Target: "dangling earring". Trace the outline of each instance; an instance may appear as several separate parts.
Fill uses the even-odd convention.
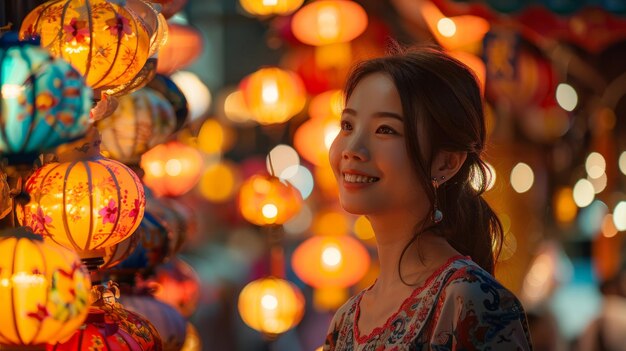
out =
[[[434,190],[435,197],[434,198],[433,208],[432,219],[433,223],[437,224],[441,222],[443,218],[443,214],[442,212],[438,207],[438,197],[437,193],[439,186],[439,184],[437,180],[437,176],[432,178],[432,183]],[[445,178],[445,176],[441,176],[440,180],[443,181]]]

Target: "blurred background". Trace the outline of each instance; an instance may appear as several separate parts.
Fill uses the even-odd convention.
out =
[[[164,222],[172,248],[157,247],[157,262],[142,279],[153,279],[161,271],[176,271],[173,286],[158,289],[196,329],[202,350],[315,350],[322,345],[333,312],[353,294],[373,283],[377,269],[375,238],[366,219],[347,214],[338,206],[336,188],[326,153],[337,132],[344,80],[355,61],[383,55],[390,38],[404,45],[433,43],[473,68],[483,87],[490,140],[485,156],[493,172],[486,198],[501,217],[506,234],[495,277],[524,301],[537,350],[593,350],[599,342],[609,349],[624,350],[626,325],[623,297],[626,290],[623,236],[626,225],[626,0],[361,0],[357,1],[215,0],[159,0],[169,33],[154,57],[154,67],[136,76],[155,76],[163,82],[146,84],[161,93],[161,102],[135,96],[143,90],[115,92],[103,88],[93,90],[115,103],[97,124],[105,156],[123,162],[141,176],[146,187],[166,211],[151,210],[154,223],[140,228],[152,233],[157,222]],[[123,114],[163,117],[165,113],[178,114],[178,131],[151,142],[134,158],[125,158],[124,139],[136,146],[140,136],[127,136],[128,126],[114,121]],[[0,27],[11,23],[24,34],[41,23],[25,21],[26,15],[43,2],[3,0]],[[138,268],[127,257],[113,277],[123,277],[122,269]],[[80,40],[81,28],[65,23],[74,40]],[[165,122],[151,122],[153,132]],[[176,86],[159,90],[159,84]]]

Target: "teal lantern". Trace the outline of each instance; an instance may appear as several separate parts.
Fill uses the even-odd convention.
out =
[[[9,164],[23,164],[32,163],[42,152],[78,138],[84,134],[89,124],[89,114],[92,103],[92,90],[85,85],[83,77],[65,60],[52,57],[49,52],[39,46],[38,41],[18,41],[16,33],[9,32],[0,37],[0,156],[7,158]]]

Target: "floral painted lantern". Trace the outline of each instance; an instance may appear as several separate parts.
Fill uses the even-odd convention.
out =
[[[170,142],[158,145],[142,155],[140,164],[145,173],[143,179],[144,183],[158,196],[169,196],[173,197],[183,195],[194,187],[200,178],[203,163],[201,155],[196,149],[177,141],[170,141]]]
[[[7,33],[0,37],[0,122],[0,154],[9,159],[9,163],[31,163],[41,152],[82,136],[87,131],[92,95],[92,91],[85,84],[79,73],[66,60],[53,58],[49,52],[39,47],[37,42],[19,42],[15,33]]]
[[[357,240],[348,235],[336,236],[315,236],[308,239],[298,246],[292,255],[292,266],[297,276],[307,284],[317,288],[339,287],[344,288],[355,284],[367,273],[370,263],[370,257],[365,247]]]
[[[32,227],[35,232],[61,245],[74,250],[83,258],[102,257],[104,248],[120,242],[132,234],[139,225],[143,216],[145,204],[145,198],[143,186],[134,172],[121,163],[99,156],[99,148],[86,145],[87,157],[70,162],[50,163],[36,170],[26,182],[25,189],[30,196],[30,201],[25,205],[17,207],[17,219],[24,225]]]
[[[154,293],[155,298],[168,304],[174,307],[185,317],[191,316],[195,310],[197,305],[200,293],[200,280],[197,274],[190,265],[180,258],[174,258],[167,263],[157,266],[155,270],[154,279],[158,285],[158,289]]]
[[[126,164],[138,164],[142,154],[154,146],[165,141],[168,136],[175,131],[176,123],[176,117],[172,107],[166,99],[158,92],[146,87],[118,99],[119,105],[112,115],[97,122],[97,126],[101,134],[102,140],[102,149],[108,152],[108,157]]]
[[[68,337],[79,327],[86,317],[89,305],[89,291],[90,287],[89,274],[82,267],[79,259],[74,252],[57,245],[45,243],[40,236],[33,233],[27,227],[18,227],[0,233],[0,312],[0,349],[7,347],[21,347],[42,348],[46,342],[54,342]]]
[[[295,11],[303,4],[304,0],[278,0],[274,1],[260,0],[239,0],[240,4],[245,11],[253,15],[257,16],[280,15],[287,15]]]
[[[67,60],[84,76],[88,85],[98,92],[105,92],[129,81],[142,69],[149,56],[151,35],[143,20],[128,7],[123,6],[124,1],[114,0],[51,0],[37,7],[27,15],[22,23],[20,34],[23,39],[36,35],[40,36],[42,46],[50,50],[53,55]],[[96,98],[100,97],[100,93],[96,93]]]
[[[244,218],[250,222],[260,226],[276,224],[282,224],[288,220],[299,211],[302,205],[302,197],[299,191],[291,185],[281,182],[279,178],[267,175],[257,174],[246,180],[241,187],[238,199],[240,211]]]
[[[126,309],[115,300],[119,297],[119,291],[113,282],[108,288],[103,286],[93,286],[91,296],[93,302],[84,324],[69,338],[60,343],[49,343],[47,349],[49,351],[92,351],[96,350],[105,351],[163,351],[162,343],[159,333],[149,320],[142,316]]]
[[[297,325],[302,318],[304,313],[305,301],[303,295],[297,287],[289,281],[273,277],[268,277],[253,281],[246,285],[240,293],[238,301],[238,309],[241,317],[246,324],[252,328],[259,331],[265,335],[273,337],[286,331]]]
[[[303,109],[306,101],[306,95],[304,85],[301,79],[295,73],[274,67],[260,69],[242,80],[240,84],[240,88],[243,93],[248,109],[253,115],[258,123],[263,124],[273,124],[284,123]]]
[[[160,335],[163,345],[163,351],[179,351],[184,343],[186,335],[186,321],[180,313],[175,308],[148,295],[134,295],[124,294],[119,301],[127,310],[134,312],[143,316],[152,323]]]

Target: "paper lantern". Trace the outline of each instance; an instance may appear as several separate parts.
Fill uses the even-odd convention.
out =
[[[317,236],[309,238],[297,247],[292,257],[292,264],[295,274],[306,283],[316,288],[339,287],[349,287],[359,281],[366,273],[369,267],[370,259],[368,252],[359,241],[347,235],[341,236]]]
[[[134,252],[142,238],[142,231],[136,230],[135,232],[125,239],[118,243],[111,246],[105,247],[103,258],[104,262],[98,267],[100,271],[109,269],[115,266],[121,262]],[[144,214],[145,217],[145,211]]]
[[[9,163],[30,163],[44,151],[79,137],[87,131],[92,95],[91,89],[85,86],[83,78],[67,61],[51,57],[49,52],[39,47],[37,42],[20,42],[13,33],[7,33],[0,38],[0,122],[0,154],[9,159]]]
[[[191,316],[196,309],[200,293],[200,280],[197,274],[190,265],[180,258],[174,258],[166,263],[158,266],[155,270],[154,279],[159,287],[154,294],[155,298],[168,304],[175,308],[185,317]]]
[[[198,30],[190,26],[186,25],[172,23],[168,23],[168,34],[167,39],[159,52],[158,57],[157,72],[163,74],[169,75],[180,69],[185,68],[198,58],[202,52],[204,45],[202,35]]]
[[[163,351],[162,343],[159,333],[151,322],[146,318],[125,308],[116,302],[114,293],[104,292],[105,296],[97,299],[89,310],[89,313],[83,325],[69,338],[60,343],[50,343],[47,347],[47,351],[90,351],[94,350],[109,351]]]
[[[168,26],[165,18],[157,9],[153,4],[146,0],[126,0],[126,6],[133,11],[136,16],[142,20],[150,35],[150,44],[148,56],[151,57],[157,53],[165,43],[167,41],[168,33]]]
[[[53,55],[67,60],[84,76],[88,85],[97,91],[96,98],[100,97],[99,92],[104,92],[129,81],[141,70],[149,56],[151,35],[142,19],[137,16],[131,8],[125,8],[113,1],[101,0],[51,0],[37,7],[25,17],[20,30],[21,37],[26,38],[36,35],[40,36],[42,46],[49,49]]]
[[[303,295],[297,287],[289,281],[273,277],[269,277],[256,280],[249,283],[244,287],[239,296],[238,303],[239,314],[245,323],[252,328],[268,336],[275,336],[284,332],[290,329],[298,324],[302,318],[304,312],[305,302]]]
[[[282,224],[288,220],[299,211],[302,205],[302,198],[299,191],[291,185],[281,182],[278,178],[266,175],[257,174],[249,178],[242,184],[238,198],[240,211],[244,218],[250,222],[259,226],[277,224]]]
[[[483,38],[490,28],[489,22],[485,19],[477,16],[467,15],[448,17],[444,16],[434,3],[430,2],[421,2],[421,8],[422,14],[428,27],[435,38],[445,49],[452,50],[466,48],[473,44],[480,43]]]
[[[277,68],[263,68],[253,73],[242,80],[240,84],[240,88],[243,93],[248,109],[253,115],[258,123],[263,124],[275,124],[285,122],[302,110],[306,101],[306,96],[304,86],[301,80],[295,73]]]
[[[329,163],[329,148],[340,130],[339,119],[332,115],[326,118],[317,118],[308,120],[299,126],[294,135],[294,146],[303,158],[315,165],[320,166]]]
[[[28,228],[20,227],[0,232],[0,312],[0,326],[0,348],[9,347],[39,347],[48,342],[54,342],[70,336],[81,324],[87,315],[90,284],[88,272],[84,270],[78,257],[71,251],[53,244],[44,243],[41,236],[32,233]]]
[[[287,15],[298,9],[305,0],[278,0],[274,1],[260,0],[239,0],[240,4],[245,11],[253,15],[259,16],[278,15]]]
[[[142,155],[140,164],[145,173],[143,179],[145,184],[154,192],[156,196],[179,196],[186,193],[194,187],[200,178],[203,160],[199,152],[194,148],[177,141],[171,141],[167,143],[158,145]]]
[[[81,257],[101,257],[104,248],[120,242],[133,233],[140,223],[144,213],[145,201],[144,189],[140,181],[133,171],[119,162],[96,155],[72,162],[50,163],[36,170],[26,182],[25,189],[30,196],[30,202],[23,206],[17,206],[17,219],[24,225],[32,227],[34,231],[59,244],[78,252]]]
[[[317,46],[340,43],[345,43],[354,39],[364,32],[367,27],[368,21],[366,11],[357,3],[352,1],[340,0],[320,0],[309,3],[293,15],[292,26],[293,33],[297,39],[306,44]]]
[[[97,127],[101,134],[102,142],[101,146],[103,150],[107,151],[110,158],[128,164],[138,164],[142,154],[163,141],[174,132],[176,125],[176,118],[173,108],[161,94],[149,88],[144,88],[131,94],[120,97],[118,107],[112,115],[97,122]]]
[[[163,351],[179,351],[184,343],[186,335],[186,321],[182,316],[175,308],[148,295],[122,295],[119,300],[125,309],[139,314],[143,316],[153,324],[161,338],[163,345]]]

